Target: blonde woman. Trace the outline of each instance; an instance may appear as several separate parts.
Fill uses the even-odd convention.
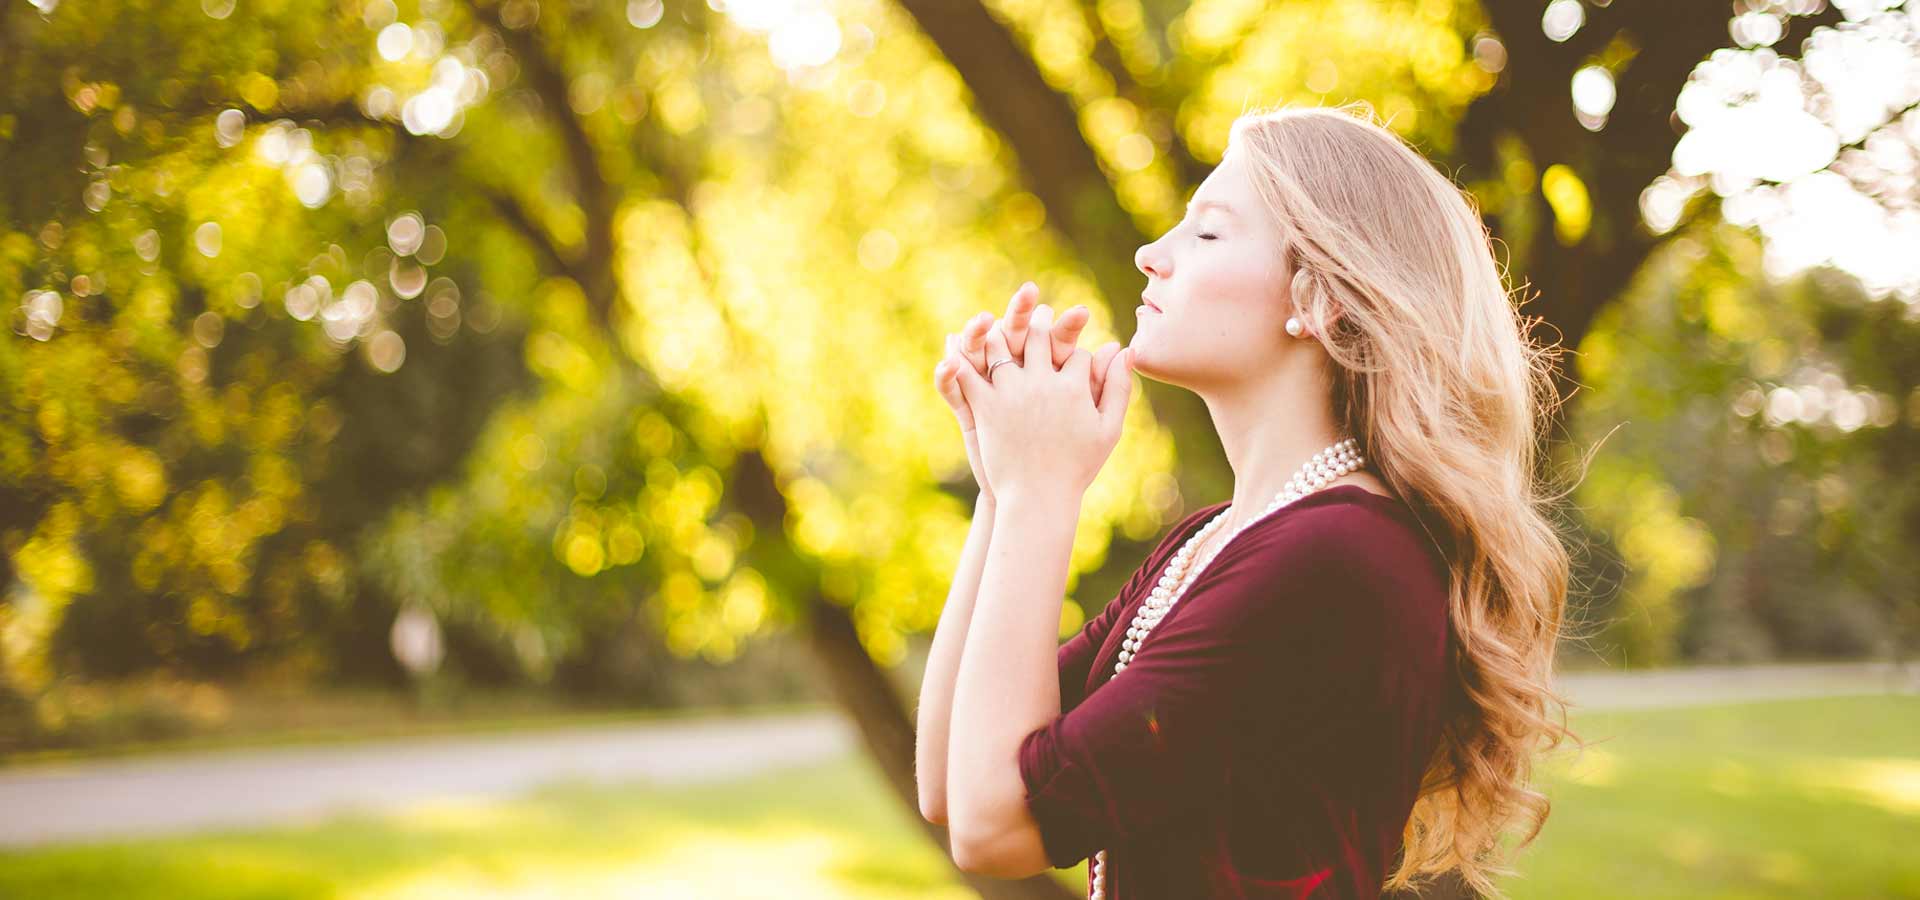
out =
[[[1551,351],[1528,341],[1471,199],[1391,131],[1343,108],[1258,111],[1235,120],[1226,157],[1197,190],[1181,223],[1135,255],[1147,282],[1130,346],[1076,349],[1083,308],[1053,318],[1024,285],[1001,322],[978,317],[950,342],[935,381],[959,419],[981,493],[974,525],[934,640],[918,708],[918,774],[923,815],[949,826],[952,856],[963,871],[1016,879],[1089,859],[1089,896],[1106,900],[1180,900],[1203,897],[1370,898],[1444,874],[1495,897],[1509,829],[1525,827],[1524,847],[1544,824],[1549,802],[1529,784],[1534,755],[1569,736],[1550,682],[1570,564],[1534,466],[1551,398]],[[1055,637],[1081,497],[1116,444],[1135,372],[1202,396],[1234,473],[1233,494],[1178,521],[1111,603],[1062,646]]]

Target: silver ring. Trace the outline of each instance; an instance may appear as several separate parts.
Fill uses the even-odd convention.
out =
[[[1000,365],[1014,363],[1015,361],[1013,358],[1009,357],[991,363],[987,370],[987,378],[991,382],[994,370]]]

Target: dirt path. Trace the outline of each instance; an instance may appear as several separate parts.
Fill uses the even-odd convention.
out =
[[[373,741],[345,746],[240,750],[25,765],[0,769],[0,846],[15,847],[185,832],[209,827],[256,826],[313,820],[355,809],[397,809],[433,798],[511,795],[550,781],[569,778],[677,783],[728,779],[780,766],[818,761],[854,751],[859,744],[846,721],[832,711],[569,729],[501,736],[463,736]],[[1558,684],[1577,710],[1663,707],[1782,698],[1920,691],[1920,667],[1854,663],[1563,674]]]
[[[856,743],[839,715],[820,712],[661,723],[573,728],[528,734],[397,739],[338,746],[160,754],[125,759],[28,764],[0,771],[0,846],[21,846],[175,833],[212,827],[253,826],[316,820],[347,811],[396,809],[434,798],[510,795],[556,780],[575,778],[617,782],[647,781],[668,784],[730,779],[786,764],[806,763],[847,753]]]
[[[1570,673],[1559,676],[1560,688],[1576,709],[1622,709],[1685,706],[1775,699],[1885,693],[1920,693],[1920,662],[1899,666],[1886,663],[1821,663],[1817,664],[1774,664],[1754,666],[1714,666],[1636,671]]]

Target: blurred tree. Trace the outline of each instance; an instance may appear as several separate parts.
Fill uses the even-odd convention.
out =
[[[745,31],[709,35],[705,13],[665,19],[637,3],[621,22],[529,3],[400,11],[376,0],[358,7],[242,18],[215,1],[138,15],[121,8],[6,10],[35,39],[5,57],[18,76],[6,110],[7,165],[50,176],[9,182],[10,286],[22,298],[7,351],[11,460],[8,549],[21,577],[5,608],[11,686],[36,693],[50,683],[45,650],[72,601],[104,612],[144,596],[162,627],[137,632],[157,658],[180,664],[167,631],[224,636],[233,659],[262,657],[245,633],[285,605],[274,583],[313,593],[327,621],[378,632],[395,603],[434,603],[442,614],[494,621],[536,678],[598,629],[652,611],[670,649],[725,660],[741,640],[783,617],[804,620],[827,674],[903,796],[911,797],[911,726],[879,659],[899,658],[903,632],[928,627],[967,518],[966,470],[940,406],[924,401],[938,334],[1030,270],[1071,303],[1074,275],[1047,273],[1044,240],[1019,264],[995,244],[1040,225],[1014,191],[999,189],[949,79],[900,77],[914,92],[838,142],[819,142],[820,122],[845,96],[807,97],[787,120],[766,96],[778,74]],[[281,484],[359,518],[288,550],[299,569],[273,565],[275,527],[229,535],[230,505],[261,477],[234,457],[279,448],[236,416],[276,392],[295,401],[311,456],[326,461],[349,428],[409,445],[423,435],[469,463],[431,472],[460,482],[385,515],[401,496],[325,495],[326,469],[286,472]],[[430,422],[387,419],[382,395],[344,390],[361,366],[429,392],[482,384],[499,365],[472,353],[453,371],[409,364],[399,310],[452,335],[463,320],[488,334],[519,335],[531,389],[518,399],[475,389],[492,418],[471,451]],[[77,435],[68,412],[113,365],[137,388],[179,379],[224,388],[223,404],[177,429],[227,452],[192,469],[199,491],[180,491],[182,455],[94,408]],[[1088,535],[1103,539],[1118,520],[1144,541],[1175,511],[1164,434],[1135,438],[1089,504]],[[65,454],[147,463],[125,481],[146,506],[85,504],[91,473],[61,481]],[[256,327],[312,355],[310,377],[279,356],[232,374],[228,357]],[[202,567],[218,571],[224,604],[169,622]],[[905,202],[871,174],[901,162],[936,170]],[[981,879],[983,893],[1059,895],[1050,879],[1008,886]],[[100,322],[141,312],[145,343]],[[900,331],[930,336],[917,354],[892,354]],[[1098,567],[1106,541],[1086,541],[1075,567]],[[429,489],[431,477],[404,469],[395,474],[412,490]],[[1008,226],[950,240],[959,223]],[[883,63],[910,71],[925,65],[905,53]],[[902,455],[901,435],[938,436]],[[805,265],[836,253],[860,267]],[[791,169],[765,170],[765,158],[801,160]],[[881,286],[863,276],[891,270],[899,284]],[[978,196],[940,196],[975,181]],[[22,121],[47,129],[20,141]],[[843,166],[859,150],[872,165]]]
[[[319,67],[300,62],[324,17],[317,7],[285,9],[288,22],[214,20],[224,39],[213,52],[194,43],[216,8],[125,21],[131,10],[105,6],[54,17],[16,6],[1,13],[7,68],[0,162],[13,176],[1,187],[0,280],[22,298],[0,356],[6,427],[0,430],[0,540],[5,546],[0,622],[6,685],[37,693],[57,673],[46,653],[75,596],[92,597],[83,646],[69,646],[67,675],[113,675],[158,665],[220,673],[244,656],[304,659],[320,667],[384,643],[384,624],[345,552],[349,536],[462,456],[500,396],[525,379],[512,350],[520,339],[485,295],[462,298],[458,280],[478,279],[471,253],[447,254],[447,231],[412,211],[388,218],[371,205],[378,151],[353,134],[317,133],[278,121],[247,139],[244,110],[217,101],[236,92],[264,105],[282,102],[282,84],[252,69],[258,59],[292,58],[300,71],[285,87],[286,100],[318,89]],[[467,194],[449,194],[422,207],[458,217]],[[360,662],[391,670],[384,653]],[[330,639],[343,626],[373,630]]]

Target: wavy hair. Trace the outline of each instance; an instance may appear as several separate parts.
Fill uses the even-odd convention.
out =
[[[1530,785],[1534,756],[1576,736],[1565,724],[1566,701],[1553,690],[1552,673],[1570,578],[1571,555],[1552,514],[1567,492],[1549,493],[1536,467],[1544,452],[1542,435],[1559,403],[1552,376],[1561,348],[1534,343],[1502,276],[1476,202],[1366,108],[1349,106],[1254,110],[1233,121],[1228,152],[1239,152],[1259,196],[1283,227],[1291,303],[1327,350],[1332,420],[1355,438],[1384,481],[1409,502],[1448,564],[1451,653],[1444,727],[1404,832],[1404,847],[1384,889],[1416,888],[1430,876],[1454,873],[1476,891],[1499,898],[1494,878],[1512,874],[1501,838],[1517,825],[1528,829],[1513,851],[1532,843],[1548,816],[1550,800]]]

